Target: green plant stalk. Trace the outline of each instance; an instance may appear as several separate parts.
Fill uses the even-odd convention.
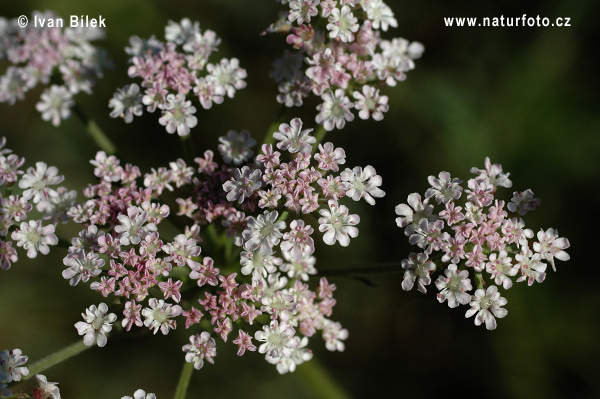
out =
[[[340,386],[326,369],[318,362],[316,358],[313,358],[309,361],[304,363],[297,367],[295,374],[303,380],[305,381],[305,385],[311,388],[314,392],[315,398],[332,399],[345,399],[350,397]]]
[[[115,146],[112,142],[99,126],[95,122],[95,121],[87,116],[77,104],[73,107],[73,111],[86,127],[86,130],[90,136],[95,142],[99,148],[103,150],[109,155],[115,154],[116,150]]]
[[[312,154],[314,154],[317,150],[319,145],[323,140],[326,136],[327,132],[323,126],[322,124],[317,130],[314,135],[316,139],[316,141],[313,145],[312,150]]]
[[[176,389],[174,396],[174,399],[185,399],[186,395],[194,368],[193,367],[193,363],[184,362],[184,363]]]
[[[23,377],[23,381],[29,379],[37,374],[41,373],[55,365],[60,363],[92,347],[84,344],[82,339],[77,341],[43,358],[29,366],[29,375]]]

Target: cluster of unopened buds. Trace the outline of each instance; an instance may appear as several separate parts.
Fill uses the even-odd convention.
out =
[[[92,42],[104,38],[104,30],[100,28],[75,28],[55,26],[51,22],[61,19],[51,12],[36,12],[32,14],[31,20],[44,21],[42,26],[21,27],[16,19],[8,20],[0,16],[0,61],[8,61],[10,65],[0,80],[0,102],[13,104],[18,100],[23,100],[26,92],[41,84],[47,85],[55,81],[60,81],[60,84],[52,84],[43,91],[35,108],[41,113],[44,120],[51,121],[53,125],[59,126],[61,121],[69,117],[75,104],[73,97],[80,92],[91,94],[98,78],[102,77],[104,68],[111,65],[102,49],[94,46]]]
[[[381,87],[392,86],[406,79],[406,73],[415,68],[414,60],[422,56],[424,49],[422,44],[401,38],[383,40],[380,36],[380,31],[387,31],[389,27],[397,27],[397,22],[390,7],[381,0],[281,0],[281,4],[287,4],[289,11],[282,13],[280,20],[269,27],[264,33],[287,33],[287,41],[297,51],[293,52],[286,51],[282,57],[274,62],[271,75],[279,84],[277,101],[287,107],[302,106],[305,98],[312,94],[321,98],[322,102],[317,107],[316,122],[329,131],[343,128],[346,123],[354,120],[354,109],[363,120],[371,118],[377,121],[383,119],[383,114],[389,110],[388,97],[380,93]]]
[[[505,318],[507,301],[498,289],[510,290],[514,282],[526,282],[530,286],[535,282],[541,283],[545,279],[548,262],[555,271],[555,259],[566,261],[570,257],[565,251],[570,245],[568,239],[560,237],[555,229],[540,230],[536,235],[525,226],[523,216],[541,203],[529,189],[522,192],[514,192],[510,202],[496,198],[497,187],[511,188],[512,183],[500,164],[494,164],[486,157],[484,169],[472,168],[470,172],[477,176],[467,181],[467,188],[463,193],[462,181],[446,172],[441,172],[438,177],[430,176],[428,180],[431,186],[422,198],[418,193],[409,194],[408,203],[396,206],[397,223],[409,238],[410,244],[418,246],[423,252],[413,253],[401,263],[405,271],[402,287],[408,291],[415,287],[425,294],[434,274],[438,276],[434,283],[439,292],[436,297],[440,303],[446,302],[451,309],[465,304],[470,306],[465,317],[474,317],[475,325],[485,324],[488,331],[497,328],[496,318]]]

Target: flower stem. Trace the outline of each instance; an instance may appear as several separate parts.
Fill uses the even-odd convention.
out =
[[[316,137],[316,141],[314,144],[312,148],[312,152],[313,154],[316,152],[319,145],[323,140],[326,136],[327,132],[323,126],[322,124],[317,130],[314,135],[315,139]]]
[[[24,381],[48,369],[53,366],[66,360],[92,347],[84,344],[82,339],[77,341],[45,357],[29,366],[29,375],[22,377]]]
[[[302,364],[297,368],[296,372],[306,383],[305,385],[313,389],[316,398],[339,399],[348,398],[350,397],[339,385],[327,370],[313,357],[310,361]]]
[[[97,124],[96,124],[94,120],[88,117],[79,106],[77,103],[73,108],[75,114],[83,123],[86,127],[88,133],[98,146],[101,149],[105,151],[109,155],[113,155],[116,151],[116,147]]]
[[[183,157],[187,164],[192,164],[194,157],[194,150],[191,138],[191,134],[184,136],[179,136],[180,138],[180,142],[182,147]]]
[[[193,363],[185,362],[184,363],[176,389],[174,396],[174,399],[185,399],[188,387],[191,379],[192,373],[194,369],[193,367]]]

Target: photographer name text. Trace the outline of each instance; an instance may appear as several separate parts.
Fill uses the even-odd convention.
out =
[[[97,18],[87,15],[70,15],[68,27],[75,28],[79,27],[83,28],[87,28],[106,27],[105,20],[100,14]],[[51,28],[55,27],[62,28],[64,27],[64,22],[63,18],[58,17],[52,18],[51,17],[45,18],[40,18],[36,15],[34,18],[34,27],[46,27]]]

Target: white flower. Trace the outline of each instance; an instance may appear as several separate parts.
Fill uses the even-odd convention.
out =
[[[185,360],[189,363],[193,363],[195,369],[200,370],[203,366],[205,360],[214,365],[214,358],[216,355],[216,344],[214,338],[212,338],[208,332],[204,331],[204,332],[189,337],[190,343],[182,347],[183,352],[185,352]]]
[[[182,310],[181,306],[168,304],[163,300],[158,300],[152,297],[149,301],[149,308],[145,308],[142,310],[142,314],[145,318],[144,325],[149,328],[154,330],[153,333],[156,334],[160,328],[162,334],[167,335],[170,329],[174,329],[176,326],[176,321],[171,318],[181,315]]]
[[[462,193],[462,186],[460,186],[461,180],[457,178],[451,178],[450,172],[439,172],[439,179],[434,176],[429,176],[428,181],[431,186],[425,193],[425,198],[434,198],[438,204],[442,203],[446,204],[452,200],[456,200],[459,199]]]
[[[247,275],[252,274],[252,280],[255,281],[264,280],[268,278],[269,274],[277,272],[277,266],[282,265],[282,259],[274,256],[272,256],[272,250],[265,252],[261,248],[253,251],[243,251],[240,256],[241,272],[242,274]]]
[[[192,23],[192,21],[188,18],[184,18],[178,23],[170,20],[165,28],[165,39],[176,44],[181,45],[186,42],[191,38],[193,38],[195,34],[200,32],[199,22],[196,21]]]
[[[104,347],[107,342],[107,338],[106,334],[112,330],[112,324],[116,321],[117,317],[114,313],[107,314],[108,310],[108,306],[104,303],[100,303],[97,308],[95,304],[86,309],[86,312],[82,314],[84,321],[77,322],[75,325],[79,335],[84,335],[84,340],[83,341],[86,346],[92,346],[95,340],[99,347]]]
[[[64,176],[58,174],[58,169],[53,166],[48,167],[46,163],[42,162],[36,162],[36,169],[28,168],[27,173],[23,176],[19,182],[19,187],[24,189],[23,196],[27,199],[33,199],[33,203],[38,203],[40,200],[48,198],[50,189],[48,186],[58,184],[64,180]]]
[[[180,93],[176,95],[170,94],[167,95],[167,101],[163,108],[163,114],[159,121],[160,124],[166,127],[167,132],[171,134],[177,131],[179,136],[185,136],[189,134],[191,128],[195,127],[197,124],[197,119],[194,115],[196,112],[196,108],[191,105],[191,101],[186,101],[186,96]]]
[[[502,166],[499,164],[491,164],[490,158],[486,157],[484,162],[485,166],[485,169],[479,169],[475,167],[471,168],[470,172],[477,175],[477,179],[481,178],[487,183],[491,184],[495,187],[499,186],[509,188],[512,186],[512,183],[508,177],[511,173],[503,173]]]
[[[538,242],[533,243],[533,247],[534,251],[539,253],[541,257],[550,262],[554,271],[556,271],[554,260],[554,258],[558,259],[562,261],[566,261],[570,259],[570,255],[563,250],[570,247],[569,239],[558,237],[558,232],[551,228],[547,229],[545,232],[542,228],[537,234]]]
[[[36,108],[42,115],[42,119],[46,121],[51,121],[54,126],[59,126],[62,120],[69,118],[71,112],[71,108],[74,104],[71,94],[66,87],[62,86],[53,85],[44,91],[41,96],[41,101],[36,104]]]
[[[401,263],[402,267],[405,269],[404,278],[402,283],[402,287],[406,292],[412,289],[417,279],[418,279],[417,288],[420,292],[424,293],[428,292],[425,286],[431,284],[431,273],[435,270],[436,266],[432,261],[428,260],[428,255],[424,253],[410,253],[408,259],[404,259]]]
[[[87,253],[83,250],[79,250],[68,254],[63,260],[64,265],[69,267],[62,272],[63,278],[68,279],[71,286],[77,285],[80,281],[87,282],[92,277],[99,275],[102,271],[101,269],[105,263],[104,259],[101,259],[97,253],[91,252]]]
[[[237,166],[246,162],[251,159],[255,152],[251,148],[256,145],[256,141],[250,137],[249,131],[244,130],[239,133],[231,129],[226,136],[219,137],[219,143],[218,148],[226,164],[227,163],[232,163]]]
[[[345,5],[340,9],[336,8],[333,9],[329,17],[329,22],[326,27],[329,31],[329,36],[333,39],[337,39],[347,43],[354,41],[355,36],[354,35],[358,30],[360,26],[358,23],[358,19],[354,16],[349,6]]]
[[[258,349],[258,352],[262,354],[266,354],[266,359],[271,363],[277,362],[282,358],[288,358],[292,355],[292,350],[298,347],[300,343],[300,339],[294,336],[295,332],[294,328],[285,322],[278,323],[278,321],[274,320],[267,326],[263,326],[263,330],[255,332],[255,339],[258,341],[263,342]]]
[[[61,399],[60,392],[56,382],[48,382],[46,376],[39,374],[35,375],[38,385],[38,387],[33,390],[33,398],[54,399]]]
[[[316,106],[319,113],[316,117],[316,122],[323,125],[326,130],[330,132],[334,128],[341,129],[344,127],[346,122],[350,122],[354,120],[354,115],[349,111],[353,104],[346,95],[343,89],[338,89],[334,92],[328,91],[322,94],[323,103]]]
[[[239,61],[236,57],[230,60],[226,59],[221,59],[219,64],[214,65],[209,63],[206,68],[209,74],[206,79],[213,82],[218,85],[223,87],[229,98],[233,98],[235,94],[236,90],[242,89],[246,87],[246,83],[244,80],[247,76],[246,70],[239,67]]]
[[[382,185],[382,180],[381,176],[377,175],[375,170],[372,166],[368,165],[363,171],[363,167],[356,167],[353,169],[346,169],[341,175],[342,181],[349,183],[348,188],[346,190],[346,195],[350,197],[355,201],[358,201],[362,198],[371,205],[375,205],[375,199],[372,197],[380,198],[384,196],[385,192],[378,187]]]
[[[188,264],[190,267],[198,263],[191,258],[200,256],[201,249],[193,238],[187,238],[184,234],[180,234],[175,237],[174,241],[163,246],[162,250],[170,256],[164,260],[175,263],[178,266],[183,266]]]
[[[245,242],[243,247],[247,250],[254,251],[260,248],[263,253],[269,253],[271,249],[279,243],[281,238],[283,235],[280,230],[284,229],[287,224],[283,221],[277,221],[279,215],[277,211],[264,211],[263,215],[258,215],[257,218],[249,217],[247,221],[247,227],[242,233]]]
[[[290,372],[295,372],[296,366],[301,364],[312,359],[313,355],[311,350],[306,347],[308,343],[308,338],[303,336],[298,347],[293,349],[290,357],[288,358],[282,357],[276,364],[276,369],[280,374],[284,374]]]
[[[344,351],[345,347],[344,343],[342,341],[347,339],[349,335],[348,330],[342,327],[342,325],[338,322],[332,322],[329,320],[325,320],[325,324],[323,328],[323,338],[326,343],[326,348],[330,351]]]
[[[495,317],[502,318],[506,316],[508,312],[502,306],[506,305],[507,301],[504,297],[501,297],[497,287],[491,284],[486,290],[482,289],[477,289],[470,303],[471,308],[466,313],[464,316],[468,318],[476,314],[474,321],[475,325],[478,326],[485,323],[487,329],[491,330],[495,329],[497,325]]]
[[[120,224],[115,227],[115,232],[119,233],[119,240],[122,245],[137,244],[149,234],[157,229],[156,225],[152,223],[145,224],[148,219],[148,214],[140,208],[135,206],[130,206],[127,210],[127,215],[120,214],[117,218],[119,220]]]
[[[5,378],[0,378],[0,383],[10,383],[14,381],[20,381],[23,376],[29,375],[29,369],[23,365],[28,362],[28,356],[24,356],[19,348],[12,350],[3,350],[0,354],[0,374]]]
[[[48,220],[52,223],[67,223],[69,220],[67,213],[69,209],[77,204],[76,200],[77,192],[74,190],[68,190],[64,187],[60,187],[55,191],[50,191],[47,200],[43,200],[38,203],[36,207],[38,211],[44,213],[42,220]]]
[[[370,117],[377,121],[383,120],[383,114],[389,110],[388,101],[388,97],[384,95],[382,96],[379,95],[379,90],[373,87],[366,85],[362,86],[362,93],[358,91],[353,91],[353,97],[357,100],[354,106],[359,112],[359,117],[364,120],[366,120]]]
[[[324,232],[323,239],[326,244],[333,245],[337,241],[344,247],[348,246],[350,241],[350,237],[354,238],[358,236],[358,230],[355,226],[360,222],[360,217],[357,215],[349,215],[349,211],[347,207],[343,205],[338,205],[337,200],[328,200],[329,210],[325,209],[321,209],[319,212],[322,217],[318,219],[319,225],[319,231]]]
[[[312,149],[312,144],[316,143],[316,138],[308,134],[314,129],[306,129],[302,130],[303,123],[300,118],[293,118],[289,125],[284,123],[279,126],[279,130],[272,135],[278,141],[277,146],[279,149],[293,153],[299,152],[304,153],[310,153]]]
[[[404,204],[400,204],[396,206],[395,211],[399,216],[396,220],[397,225],[402,228],[405,228],[405,234],[408,236],[412,235],[419,227],[419,223],[421,219],[425,218],[429,221],[434,221],[437,219],[435,215],[432,215],[433,210],[433,206],[429,204],[429,199],[421,200],[421,196],[417,193],[413,193],[408,196],[408,205]]]
[[[467,270],[457,271],[457,265],[451,264],[446,269],[444,273],[446,276],[440,275],[435,283],[436,287],[441,291],[437,295],[437,300],[441,303],[447,300],[449,308],[454,308],[461,304],[468,304],[471,300],[471,295],[467,292],[472,289],[471,281],[468,277],[469,275]]]
[[[129,396],[125,396],[120,399],[156,399],[156,395],[153,393],[146,393],[143,389],[139,389],[134,392],[134,396],[133,397]]]
[[[495,279],[494,280],[495,284],[502,285],[504,289],[508,289],[512,287],[513,283],[509,276],[515,276],[518,272],[519,268],[518,265],[512,265],[512,259],[504,249],[497,254],[495,252],[489,255],[489,261],[486,265],[486,271],[492,275]]]
[[[364,0],[360,3],[367,7],[366,8],[367,15],[368,19],[372,21],[372,25],[374,29],[380,29],[387,32],[389,26],[393,27],[393,28],[397,27],[397,22],[391,9],[383,0],[374,0],[364,1]]]
[[[263,185],[261,179],[262,173],[259,169],[253,170],[247,166],[243,166],[241,170],[235,169],[233,179],[226,181],[222,186],[225,192],[227,192],[227,200],[232,202],[237,200],[240,204],[243,202],[245,198],[249,197]]]
[[[133,117],[142,115],[143,111],[142,97],[139,86],[134,83],[117,90],[113,96],[109,101],[109,108],[113,108],[110,114],[110,118],[115,118],[120,117],[124,119],[125,123],[130,123],[133,121]]]
[[[535,280],[539,283],[543,282],[545,278],[547,265],[541,261],[541,257],[539,253],[534,254],[527,248],[520,253],[515,255],[515,260],[517,261],[517,265],[520,269],[522,275],[517,280],[517,282],[521,282],[527,280],[528,285],[531,286]]]
[[[58,238],[54,233],[55,229],[54,225],[42,226],[42,222],[38,220],[31,220],[28,222],[22,222],[19,229],[14,231],[11,236],[13,240],[17,241],[17,246],[22,247],[27,251],[27,256],[34,259],[37,255],[38,251],[42,254],[45,255],[49,253],[49,245],[56,245],[58,242]]]

